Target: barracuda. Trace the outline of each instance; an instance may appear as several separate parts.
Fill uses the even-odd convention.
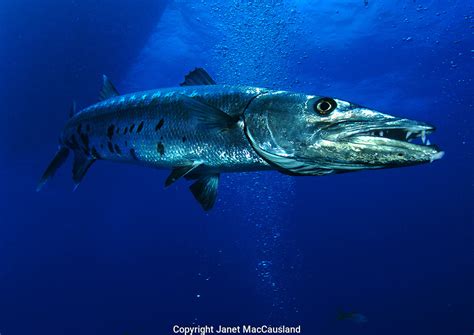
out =
[[[66,160],[70,151],[74,152],[73,181],[77,187],[92,164],[98,160],[109,160],[172,170],[164,184],[168,186],[183,177],[194,181],[190,188],[191,192],[205,210],[211,209],[215,203],[220,173],[275,170],[292,175],[322,175],[361,170],[405,166],[431,162],[442,157],[443,152],[425,138],[434,131],[434,127],[424,123],[388,115],[339,99],[252,87],[217,85],[204,69],[198,68],[188,74],[180,87],[120,95],[106,76],[100,93],[101,101],[77,113],[74,106],[72,115],[61,133],[58,151],[41,178],[37,188],[38,192]],[[410,143],[418,139],[419,143]]]

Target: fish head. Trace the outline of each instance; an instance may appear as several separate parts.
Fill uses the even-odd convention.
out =
[[[249,105],[244,114],[245,132],[255,151],[268,162],[276,167],[282,172],[295,175],[320,175],[368,169],[376,169],[407,166],[431,162],[441,158],[444,154],[436,145],[432,145],[426,140],[426,136],[435,131],[434,127],[422,122],[396,117],[345,101],[334,98],[279,91],[262,94],[255,98]]]

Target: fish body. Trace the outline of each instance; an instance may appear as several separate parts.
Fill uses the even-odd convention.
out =
[[[210,131],[206,125],[201,125],[199,118],[195,117],[193,109],[188,106],[184,100],[192,99],[209,106],[215,106],[225,113],[238,119],[252,99],[266,91],[258,88],[217,85],[201,85],[149,91],[111,97],[87,108],[74,115],[67,123],[61,136],[62,144],[74,150],[80,150],[86,155],[94,158],[138,164],[158,168],[171,168],[197,162],[202,163],[200,169],[208,173],[253,171],[269,169],[270,165],[254,151],[245,134],[242,122],[224,131]]]
[[[157,168],[172,169],[164,185],[170,185],[182,177],[193,180],[190,190],[204,209],[209,210],[215,204],[220,173],[275,170],[292,175],[322,175],[367,169],[405,166],[429,162],[441,158],[444,153],[435,146],[427,143],[426,135],[434,131],[434,127],[421,122],[391,116],[342,100],[306,94],[243,86],[217,85],[204,70],[198,68],[188,74],[180,87],[156,90],[120,95],[106,76],[100,93],[101,101],[76,113],[73,106],[72,116],[61,132],[59,150],[39,181],[38,191],[66,160],[70,151],[74,152],[73,179],[77,187],[93,163],[99,159],[130,163]],[[409,143],[421,138],[422,144]]]

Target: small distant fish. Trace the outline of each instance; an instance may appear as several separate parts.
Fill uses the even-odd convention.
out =
[[[346,312],[342,310],[339,310],[338,313],[337,320],[342,321],[351,321],[355,323],[360,324],[368,322],[368,320],[366,316],[360,313],[356,312]]]

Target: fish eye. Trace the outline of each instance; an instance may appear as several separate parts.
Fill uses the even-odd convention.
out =
[[[325,97],[316,101],[313,108],[318,114],[323,115],[325,116],[330,114],[337,106],[337,104],[335,100],[331,98]]]

